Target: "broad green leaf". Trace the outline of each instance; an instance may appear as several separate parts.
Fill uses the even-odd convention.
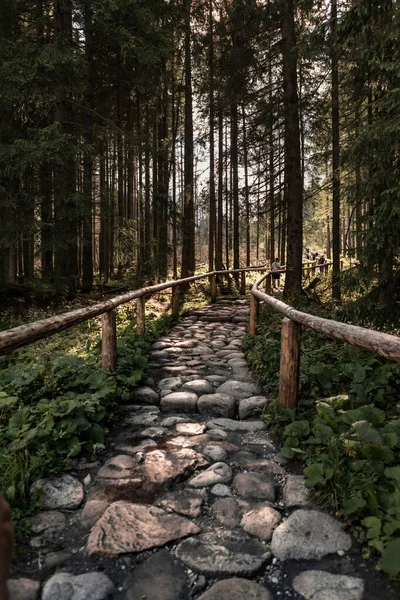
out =
[[[378,567],[384,571],[392,577],[397,576],[400,572],[400,538],[396,538],[388,543],[384,549]]]

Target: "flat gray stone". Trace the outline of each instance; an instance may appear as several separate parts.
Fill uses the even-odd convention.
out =
[[[58,511],[47,511],[38,513],[31,518],[31,530],[35,535],[31,538],[30,543],[33,548],[41,548],[49,545],[53,546],[59,544],[60,538],[65,532],[67,525],[67,516]]]
[[[214,390],[213,384],[204,379],[198,379],[186,383],[182,386],[182,390],[185,390],[193,392],[200,396],[204,394],[212,394]]]
[[[238,381],[236,380],[228,380],[216,389],[217,392],[227,394],[231,396],[237,400],[239,400],[255,396],[262,390],[259,385],[255,383]]]
[[[349,550],[351,546],[351,539],[349,535],[342,531],[341,523],[329,515],[318,511],[300,509],[291,514],[287,520],[275,529],[272,540],[271,549],[273,553],[279,560],[300,559],[310,560],[315,559],[320,559],[326,555]]]
[[[285,475],[285,470],[275,462],[271,460],[263,458],[259,458],[251,452],[244,450],[235,453],[230,461],[232,466],[237,467],[255,472],[267,473],[275,475]]]
[[[221,429],[209,429],[207,433],[210,439],[217,441],[223,441],[227,439],[228,438],[228,434],[224,431]]]
[[[158,405],[159,401],[158,394],[151,387],[145,386],[140,387],[136,388],[131,392],[131,396],[132,400],[140,404],[151,405]]]
[[[38,598],[40,587],[40,582],[25,578],[20,578],[18,579],[12,579],[8,581],[9,600],[35,600]]]
[[[310,503],[310,490],[306,486],[306,481],[304,476],[300,475],[288,475],[283,491],[283,500],[286,508],[298,508],[307,507]]]
[[[364,589],[364,583],[362,579],[343,575],[336,575],[329,572],[314,570],[305,571],[296,576],[293,582],[293,589],[307,600],[361,600]]]
[[[274,600],[274,597],[268,589],[255,582],[240,578],[230,578],[216,583],[208,590],[197,599],[200,600]]]
[[[75,576],[68,573],[57,573],[50,578],[45,585],[42,594],[42,600],[105,600],[115,589],[112,582],[105,573],[99,572],[91,572]]]
[[[234,575],[243,576],[252,576],[270,559],[271,553],[261,544],[244,532],[230,531],[224,531],[220,533],[212,532],[189,538],[180,543],[176,549],[176,556],[190,568],[199,573],[213,577]]]
[[[186,414],[192,414],[197,412],[197,396],[194,392],[183,391],[181,392],[173,392],[163,397],[160,404],[162,410],[168,412],[182,412]]]
[[[220,445],[214,444],[211,442],[206,445],[203,449],[203,454],[208,458],[216,462],[224,462],[227,458],[228,454],[226,450],[222,447]]]
[[[154,350],[162,350],[168,347],[169,345],[167,342],[163,341],[157,341],[151,345],[151,349]]]
[[[111,504],[92,529],[87,542],[87,550],[90,555],[106,556],[111,557],[127,553],[138,552],[162,546],[171,541],[176,540],[191,534],[200,533],[200,528],[189,520],[174,513],[169,513],[162,509],[149,505],[132,504],[122,501]]]
[[[278,526],[282,519],[281,514],[273,508],[267,505],[261,505],[245,513],[241,521],[241,525],[244,530],[264,541],[269,541],[272,537],[274,529]]]
[[[220,385],[226,381],[227,379],[227,377],[226,376],[218,375],[209,375],[204,378],[209,381],[215,385]]]
[[[50,510],[55,509],[74,509],[79,507],[83,500],[84,496],[84,489],[82,484],[79,480],[72,476],[64,473],[62,476],[40,479],[33,483],[30,490],[31,496],[34,499],[39,490],[42,490],[43,494],[39,504],[42,508]]]
[[[179,423],[187,423],[188,421],[188,417],[172,416],[168,417],[167,417],[160,422],[160,426],[163,427],[170,427],[174,426]]]
[[[179,377],[168,377],[170,378],[165,378],[161,380],[158,382],[158,386],[160,390],[167,390],[174,391],[181,387],[181,386],[183,382],[181,378]]]
[[[242,399],[238,401],[238,411],[239,419],[243,420],[252,417],[259,416],[266,405],[272,401],[264,396],[253,396],[253,397]]]
[[[198,475],[189,480],[188,485],[195,487],[206,487],[220,483],[229,483],[232,479],[232,471],[230,467],[226,464],[221,462],[217,462],[204,471]]]
[[[265,474],[253,473],[239,473],[234,477],[233,484],[236,489],[238,494],[243,498],[247,500],[266,500],[270,502],[274,502],[276,497],[276,485],[271,475]]]
[[[142,414],[138,414],[130,415],[125,418],[126,423],[133,425],[145,426],[146,427],[153,426],[158,421],[159,417],[158,413],[146,413]]]
[[[261,431],[267,429],[266,425],[261,421],[236,421],[231,419],[225,418],[216,418],[207,422],[206,425],[208,429],[212,429],[221,428],[230,431],[235,431],[252,432]]]
[[[211,489],[211,493],[216,496],[219,497],[225,498],[226,497],[230,497],[232,496],[232,492],[230,488],[227,485],[223,484],[215,484]]]
[[[186,593],[187,579],[183,568],[175,562],[167,550],[161,550],[146,560],[141,564],[135,567],[131,581],[127,586],[127,600],[138,600],[142,599],[151,600],[176,600],[182,597],[189,597]]]
[[[164,437],[167,433],[167,429],[162,427],[150,427],[142,431],[137,434],[137,437],[142,438],[158,439]]]
[[[227,394],[219,393],[203,394],[198,400],[198,410],[200,414],[218,417],[234,418],[236,414],[236,400]]]
[[[132,456],[126,455],[117,455],[107,461],[99,471],[97,476],[104,479],[119,479],[130,478],[132,475],[132,470],[137,466],[136,460]]]

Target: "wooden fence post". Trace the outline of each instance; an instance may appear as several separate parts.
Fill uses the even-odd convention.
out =
[[[280,369],[279,390],[279,403],[284,407],[288,409],[294,409],[298,407],[299,387],[300,364],[301,344],[301,325],[285,317],[282,322],[281,347]]]
[[[145,332],[145,300],[144,296],[137,298],[137,333],[142,336]]]
[[[116,324],[116,309],[111,310],[102,314],[102,369],[111,373],[115,373],[117,364],[117,347]]]
[[[179,286],[177,285],[173,287],[172,287],[171,308],[171,313],[173,318],[174,318],[178,317],[179,313]]]
[[[211,299],[211,303],[215,303],[216,302],[217,292],[216,275],[211,275],[209,279],[210,283],[210,289]]]
[[[250,305],[249,328],[249,336],[253,338],[256,334],[258,322],[259,310],[259,302],[258,298],[251,294],[250,299]]]
[[[245,295],[246,293],[246,273],[247,272],[243,271],[241,273],[241,278],[240,293],[241,295]]]
[[[268,274],[265,281],[265,293],[270,295],[271,293],[271,274]]]

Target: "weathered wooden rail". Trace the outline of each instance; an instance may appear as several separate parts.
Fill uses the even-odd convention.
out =
[[[284,315],[282,323],[279,393],[279,403],[288,408],[296,408],[298,404],[301,345],[301,327],[305,326],[328,336],[374,352],[388,359],[400,362],[400,340],[398,336],[386,334],[373,330],[316,316],[299,311],[270,295],[271,287],[271,273],[267,273],[252,286],[251,293],[249,336],[256,335],[260,301]],[[259,287],[265,281],[266,292],[260,291]]]
[[[71,311],[32,323],[13,328],[0,333],[0,355],[8,353],[60,332],[102,314],[102,368],[111,373],[116,372],[117,354],[116,312],[118,307],[136,299],[136,318],[137,332],[142,335],[145,331],[145,299],[166,289],[171,289],[171,313],[175,318],[179,313],[179,288],[202,279],[209,279],[211,302],[216,302],[218,276],[226,277],[232,274],[240,274],[240,294],[246,294],[246,272],[268,272],[251,287],[249,330],[250,337],[256,336],[260,301],[284,315],[282,326],[279,402],[287,408],[297,408],[299,393],[299,377],[301,346],[301,327],[305,326],[333,338],[339,339],[373,352],[400,363],[400,341],[399,337],[352,325],[318,317],[297,310],[271,295],[272,285],[272,273],[266,265],[261,266],[215,271],[178,280],[172,280],[126,293],[88,307]],[[313,263],[303,265],[303,275],[306,276],[307,271],[315,272],[319,265]],[[326,272],[332,264],[328,261],[324,266]],[[265,286],[264,292],[259,289],[263,282]],[[286,268],[282,268],[279,272],[284,273]]]
[[[6,354],[24,346],[53,335],[102,314],[102,369],[114,373],[116,369],[116,344],[117,340],[116,327],[116,309],[123,304],[136,300],[137,306],[136,316],[137,322],[137,332],[142,335],[145,330],[145,298],[167,289],[171,288],[171,312],[174,317],[178,316],[179,310],[179,288],[201,279],[209,279],[210,285],[211,301],[215,303],[217,292],[217,276],[228,276],[232,274],[241,274],[240,292],[244,294],[246,287],[246,273],[256,271],[266,271],[267,267],[264,265],[255,267],[245,267],[238,269],[215,271],[178,280],[172,280],[126,293],[88,307],[74,310],[38,321],[13,328],[0,333],[0,355]]]

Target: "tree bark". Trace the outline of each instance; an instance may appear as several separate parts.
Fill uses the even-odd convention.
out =
[[[185,0],[185,111],[185,118],[184,133],[185,137],[184,160],[184,208],[183,221],[182,244],[182,257],[181,276],[184,278],[193,274],[195,270],[195,232],[194,209],[194,178],[193,155],[193,120],[192,97],[191,58],[191,25],[190,21],[191,13],[191,0]]]
[[[303,194],[302,189],[299,120],[297,81],[297,60],[294,0],[281,0],[281,22],[283,65],[284,110],[285,130],[285,203],[287,207],[287,268],[284,292],[286,296],[301,292],[302,276],[302,250],[303,244],[302,221]]]
[[[332,248],[333,264],[332,293],[332,300],[339,303],[341,299],[340,280],[340,182],[339,115],[339,85],[338,62],[337,50],[336,46],[337,42],[337,0],[331,0],[331,42],[332,46],[331,51],[331,92],[332,114],[332,175],[333,179],[332,198]]]

